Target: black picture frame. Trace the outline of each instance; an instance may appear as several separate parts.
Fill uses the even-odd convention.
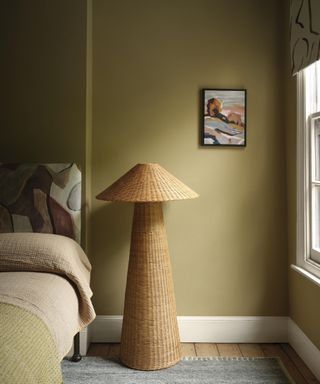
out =
[[[201,146],[212,147],[246,147],[247,143],[247,89],[232,89],[210,88],[201,89],[201,129],[200,142]]]

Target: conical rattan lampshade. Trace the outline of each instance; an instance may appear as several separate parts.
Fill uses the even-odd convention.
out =
[[[172,175],[158,164],[154,163],[148,163],[144,164],[138,164],[132,168],[130,170],[97,196],[97,199],[109,201],[143,202],[156,202],[197,198],[198,194],[192,190],[179,180]]]

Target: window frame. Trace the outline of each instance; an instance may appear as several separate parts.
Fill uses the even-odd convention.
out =
[[[312,131],[312,121],[316,118],[320,116],[320,112],[311,114],[312,108],[306,104],[306,97],[310,96],[306,94],[306,70],[297,73],[297,243],[296,266],[293,265],[292,268],[303,274],[319,285],[320,285],[320,264],[311,258],[311,237],[310,233],[312,228],[310,209],[312,188],[311,189],[312,177],[310,174],[312,157],[312,143],[311,139]]]
[[[316,136],[320,134],[320,125],[315,126],[315,121],[319,120],[320,123],[320,113],[319,111],[310,115],[307,122],[308,128],[307,128],[310,132],[310,149],[309,164],[309,168],[311,172],[309,183],[310,193],[310,205],[312,206],[315,199],[315,189],[319,188],[320,191],[320,182],[316,175],[316,168],[315,161],[316,153],[320,151],[316,149]],[[311,229],[310,234],[310,259],[320,266],[320,250],[318,246],[318,250],[313,247],[315,234],[316,229],[319,232],[320,225],[316,228],[313,222],[314,218],[312,213],[314,212],[311,206],[310,212],[311,211],[309,224]],[[314,214],[319,222],[319,206],[316,213],[318,214]],[[319,233],[317,242],[319,243]]]

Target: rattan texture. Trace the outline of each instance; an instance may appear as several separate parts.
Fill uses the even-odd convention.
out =
[[[122,332],[120,356],[122,362],[132,368],[142,370],[155,370],[165,368],[173,365],[181,359],[181,353],[172,274],[162,210],[161,203],[136,203],[134,213],[129,264],[126,291],[124,315]]]
[[[124,175],[97,196],[97,199],[109,201],[143,202],[151,202],[177,200],[197,198],[199,195],[171,174],[163,168],[158,163],[147,163],[145,164],[138,164],[132,168]]]

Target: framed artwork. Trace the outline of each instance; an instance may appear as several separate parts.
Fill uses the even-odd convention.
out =
[[[233,146],[246,147],[246,89],[202,89],[202,112],[201,141],[201,145],[206,146]]]

